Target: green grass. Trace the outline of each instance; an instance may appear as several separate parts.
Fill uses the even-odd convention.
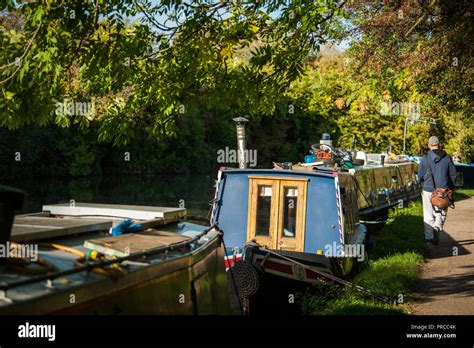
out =
[[[315,285],[311,292],[303,295],[301,306],[305,315],[363,315],[370,314],[374,315],[381,314],[406,314],[406,308],[399,306],[394,306],[390,304],[375,300],[364,294],[359,292],[354,288],[348,288],[341,285],[335,285],[329,286],[323,285],[317,286]]]
[[[345,296],[341,298],[334,300],[331,304],[328,314],[333,315],[395,315],[406,314],[405,308],[400,306],[395,306],[374,301],[373,300],[363,299],[357,296]]]
[[[474,189],[460,189],[454,191],[454,197],[455,201],[457,201],[465,199],[472,197],[474,197]]]
[[[423,254],[425,244],[423,230],[423,210],[421,201],[416,201],[409,204],[409,206],[403,209],[393,209],[390,213],[386,224],[380,232],[376,233],[375,238],[375,247],[369,256],[372,260],[398,253],[413,252]]]
[[[409,314],[406,303],[412,300],[419,277],[420,268],[424,261],[423,253],[425,246],[423,231],[423,214],[421,202],[418,201],[410,204],[407,208],[392,210],[386,225],[375,235],[375,245],[369,254],[370,262],[352,281],[354,285],[359,285],[371,292],[369,293],[357,291],[354,287],[345,287],[341,285],[326,286],[322,285],[313,287],[311,291],[303,295],[301,303],[302,313],[309,315],[344,315]],[[402,300],[403,304],[394,305],[393,302]],[[381,297],[389,301],[381,300]]]
[[[371,261],[369,266],[354,279],[354,283],[372,291],[375,294],[388,297],[392,299],[396,299],[402,293],[406,299],[416,285],[418,278],[419,267],[423,262],[423,256],[415,252],[404,252],[395,254]]]

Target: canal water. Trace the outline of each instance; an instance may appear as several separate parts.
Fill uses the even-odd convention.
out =
[[[120,176],[114,177],[64,178],[22,178],[1,182],[4,184],[24,190],[27,194],[26,201],[22,210],[16,213],[20,214],[41,212],[42,205],[69,202],[73,200],[77,202],[159,206],[178,207],[184,205],[188,210],[188,215],[194,215],[207,217],[210,210],[210,202],[213,198],[214,192],[214,186],[217,175],[210,174],[208,175],[195,175],[191,176],[175,175]]]

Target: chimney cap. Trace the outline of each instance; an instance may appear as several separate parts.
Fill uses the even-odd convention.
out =
[[[238,118],[233,118],[233,121],[237,123],[238,125],[240,124],[244,124],[248,122],[249,120],[247,118],[241,117],[236,117]]]

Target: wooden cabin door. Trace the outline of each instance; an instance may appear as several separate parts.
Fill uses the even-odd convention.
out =
[[[267,248],[275,249],[277,242],[275,236],[275,232],[278,214],[279,182],[274,180],[268,179],[253,178],[250,183],[248,219],[247,242],[253,239],[263,246]]]
[[[306,204],[307,179],[274,177],[250,177],[247,241],[254,239],[263,246],[272,249],[295,251],[304,251],[305,224]]]
[[[277,238],[277,249],[281,250],[298,251],[304,251],[305,220],[306,202],[306,181],[282,180],[281,179],[279,193],[280,197],[279,202],[278,225],[276,240]]]

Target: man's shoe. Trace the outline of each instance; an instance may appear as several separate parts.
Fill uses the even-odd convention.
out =
[[[426,239],[425,242],[426,240],[426,244],[435,245],[434,242],[434,240],[432,239]]]
[[[434,245],[438,245],[439,244],[439,240],[440,228],[438,227],[434,227],[433,230],[433,234],[434,238],[433,239],[433,243]]]

